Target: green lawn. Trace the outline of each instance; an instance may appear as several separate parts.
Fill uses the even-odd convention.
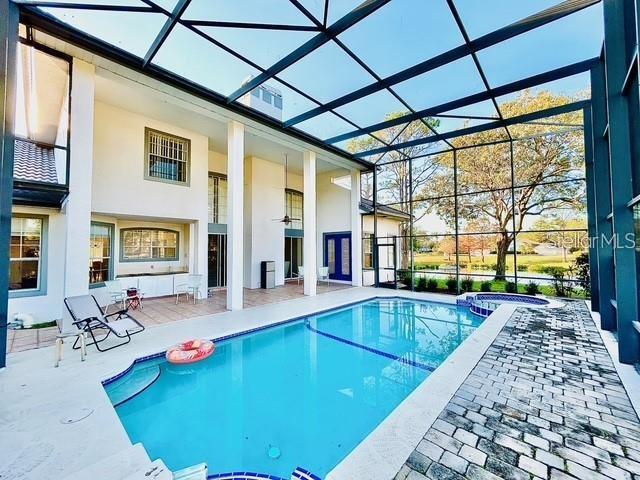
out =
[[[518,270],[521,272],[544,273],[546,267],[560,267],[567,268],[571,266],[578,253],[567,254],[567,261],[564,260],[562,255],[557,255],[519,254],[517,258]],[[450,259],[446,256],[438,252],[432,253],[416,253],[414,256],[414,262],[416,269],[431,269],[435,267],[449,266],[453,266],[455,262],[455,256],[452,255]],[[484,270],[492,270],[492,266],[496,264],[498,256],[494,254],[484,255],[484,260],[479,256],[472,255],[469,262],[469,257],[465,255],[460,255],[460,262],[463,267],[464,272],[476,272]],[[507,271],[514,272],[514,258],[512,254],[507,257]]]

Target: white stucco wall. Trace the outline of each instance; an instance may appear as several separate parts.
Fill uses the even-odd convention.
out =
[[[332,178],[336,176],[343,176],[344,172],[329,172],[318,175],[317,180],[317,263],[318,267],[324,266],[324,244],[323,235],[326,233],[351,232],[350,196],[351,194],[349,190],[332,183]]]
[[[66,217],[61,212],[52,209],[32,208],[15,206],[12,213],[28,214],[46,217],[47,221],[46,257],[41,266],[41,272],[46,272],[46,294],[17,298],[11,298],[11,292],[8,304],[8,320],[12,321],[16,313],[27,313],[32,315],[36,323],[44,323],[62,318],[65,280],[65,261],[66,235]]]
[[[400,221],[394,218],[378,216],[377,232],[379,243],[383,237],[390,237],[399,235]],[[362,227],[363,236],[366,234],[373,234],[374,230],[374,220],[373,215],[363,215],[363,229]],[[375,282],[373,269],[363,270],[363,285],[373,285]],[[383,268],[391,265],[385,253],[385,249],[380,248],[379,266]],[[380,270],[380,282],[393,281],[393,272],[389,270]],[[396,265],[399,265],[400,251],[400,245],[398,242],[398,250],[396,253]]]
[[[175,125],[171,125],[96,101],[95,110],[94,157],[91,201],[94,214],[119,218],[118,229],[139,226],[158,226],[180,230],[180,260],[176,262],[162,262],[128,264],[116,262],[116,274],[140,272],[146,267],[163,268],[190,267],[190,272],[207,275],[207,197],[209,162],[208,138]],[[183,186],[148,180],[144,178],[145,127],[151,128],[190,139],[191,145],[189,186]],[[189,249],[190,229],[197,238]],[[193,225],[185,227],[188,222]]]
[[[284,285],[284,223],[273,220],[284,216],[285,195],[284,166],[256,157],[250,157],[245,164],[245,170],[246,178],[251,180],[251,184],[246,187],[245,194],[245,232],[250,231],[251,235],[246,237],[245,249],[251,244],[249,258],[245,257],[245,287],[250,288],[260,288],[260,261],[271,260],[276,261],[276,285]]]

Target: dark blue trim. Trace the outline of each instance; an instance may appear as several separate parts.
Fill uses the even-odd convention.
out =
[[[407,359],[361,344],[318,330],[312,327],[311,327],[308,320],[304,323],[307,329],[317,334],[360,349],[401,362],[402,363],[413,366],[420,369],[431,372],[435,370],[435,367],[431,367],[427,365]]]

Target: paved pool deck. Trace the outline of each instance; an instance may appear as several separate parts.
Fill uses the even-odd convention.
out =
[[[468,376],[396,475],[395,480],[523,479],[584,480],[640,480],[640,422],[629,397],[638,395],[632,372],[625,370],[631,381],[626,389],[585,302],[573,301],[558,309],[519,308],[511,317],[477,365]]]

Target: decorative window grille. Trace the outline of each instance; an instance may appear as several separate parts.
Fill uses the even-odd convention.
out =
[[[146,131],[146,178],[149,179],[163,181],[171,183],[188,184],[189,180],[190,144],[190,140],[147,128]]]

